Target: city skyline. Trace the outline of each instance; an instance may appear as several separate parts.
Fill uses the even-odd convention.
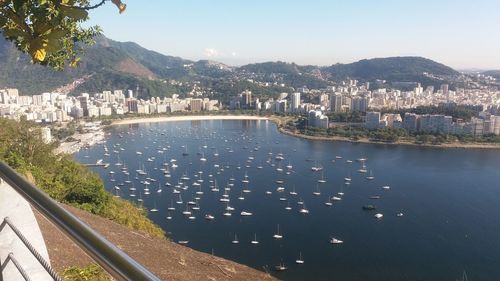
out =
[[[135,42],[149,49],[165,54],[193,60],[208,59],[236,66],[251,63],[280,60],[299,64],[328,65],[339,63],[350,63],[363,59],[398,56],[421,56],[440,62],[456,69],[500,69],[500,55],[496,55],[495,46],[500,43],[500,39],[490,35],[494,27],[500,25],[500,19],[494,14],[500,7],[500,3],[489,0],[472,2],[466,1],[416,1],[402,3],[394,1],[359,1],[352,3],[333,1],[274,1],[270,3],[262,1],[240,2],[224,0],[207,2],[192,0],[177,2],[148,1],[148,6],[136,0],[127,0],[128,9],[123,15],[117,15],[114,5],[106,5],[91,12],[89,24],[101,26],[105,35],[114,40]]]

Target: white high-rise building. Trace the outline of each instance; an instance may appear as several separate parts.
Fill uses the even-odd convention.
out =
[[[291,94],[291,111],[293,112],[297,112],[299,110],[300,106],[301,99],[300,101],[301,96],[300,92],[296,92]]]

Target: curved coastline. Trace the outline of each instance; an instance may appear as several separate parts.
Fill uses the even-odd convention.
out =
[[[129,118],[119,120],[115,120],[108,126],[123,125],[127,125],[145,123],[174,122],[183,121],[235,120],[270,121],[276,124],[279,132],[291,136],[310,140],[333,141],[356,143],[372,144],[398,146],[401,145],[406,146],[449,149],[491,149],[495,150],[500,149],[500,144],[476,143],[447,143],[436,145],[427,143],[425,144],[419,144],[407,141],[400,141],[392,143],[388,142],[376,141],[364,138],[356,140],[339,136],[311,136],[298,133],[285,129],[282,125],[287,122],[287,117],[273,116],[236,115],[186,115],[182,116],[169,116],[151,117]],[[71,154],[79,150],[78,143],[62,143],[58,150]],[[103,140],[104,138],[104,134],[98,139]]]
[[[110,125],[124,125],[144,123],[172,122],[179,121],[194,121],[217,120],[272,120],[272,118],[258,116],[244,115],[188,115],[184,116],[168,116],[145,118],[143,117],[137,118],[126,119],[115,121]]]
[[[310,140],[333,141],[348,142],[352,143],[373,144],[399,146],[403,145],[404,146],[422,147],[431,148],[437,148],[448,149],[452,148],[457,149],[500,149],[500,144],[485,144],[471,143],[467,144],[455,143],[457,144],[450,143],[446,143],[437,145],[431,144],[419,144],[411,142],[406,141],[390,142],[376,141],[364,138],[356,140],[353,140],[345,137],[337,136],[330,136],[326,137],[322,136],[311,136],[298,133],[292,132],[281,127],[279,127],[279,131],[284,134],[295,137],[302,138]]]

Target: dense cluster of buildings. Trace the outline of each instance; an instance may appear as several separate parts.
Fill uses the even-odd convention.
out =
[[[127,91],[126,95],[122,90],[108,91],[104,91],[91,96],[86,93],[76,96],[70,96],[57,93],[44,93],[40,95],[27,96],[19,95],[18,89],[4,89],[0,91],[0,117],[5,117],[19,120],[20,118],[24,118],[38,122],[52,123],[55,122],[63,122],[85,117],[96,117],[116,115],[122,115],[127,113],[148,114],[157,114],[181,111],[207,111],[218,110],[220,106],[218,100],[210,100],[207,98],[193,98],[179,99],[176,94],[171,98],[164,98],[154,97],[148,100],[144,100],[135,98],[132,91]]]
[[[481,112],[478,117],[473,117],[470,122],[465,122],[460,119],[453,121],[452,117],[439,114],[426,114],[422,115],[411,113],[405,113],[404,118],[401,118],[400,114],[382,114],[379,112],[367,112],[366,116],[365,127],[369,129],[390,128],[402,128],[412,132],[451,134],[461,135],[462,134],[469,134],[475,136],[480,136],[490,134],[500,135],[500,117],[487,112]]]

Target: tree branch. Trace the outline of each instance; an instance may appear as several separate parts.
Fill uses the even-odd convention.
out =
[[[96,5],[85,7],[75,7],[78,8],[85,10],[90,10],[95,9],[103,5],[107,0],[102,0],[101,2],[96,4]]]

